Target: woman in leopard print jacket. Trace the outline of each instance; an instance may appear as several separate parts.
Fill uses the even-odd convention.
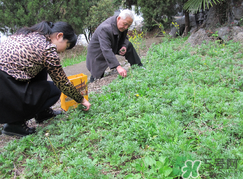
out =
[[[53,23],[44,21],[31,27],[25,27],[21,29],[0,44],[0,119],[0,123],[5,123],[2,132],[7,135],[12,135],[25,136],[35,132],[35,128],[29,128],[25,121],[35,117],[36,122],[41,122],[57,115],[50,107],[58,101],[62,92],[79,103],[80,103],[86,107],[85,111],[89,110],[90,104],[77,90],[69,81],[61,65],[58,53],[74,47],[77,41],[77,37],[72,27],[67,22],[59,22]],[[47,81],[47,74],[49,74],[53,81]]]

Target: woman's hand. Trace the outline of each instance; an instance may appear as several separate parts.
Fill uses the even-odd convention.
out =
[[[87,108],[83,109],[83,111],[88,111],[90,108],[91,105],[84,97],[83,100],[81,104]]]

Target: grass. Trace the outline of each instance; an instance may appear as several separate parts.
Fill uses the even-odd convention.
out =
[[[85,61],[86,61],[87,49],[87,47],[79,45],[77,45],[72,49],[71,49],[59,54],[61,61],[62,66],[65,67],[80,63],[80,62]]]
[[[51,120],[50,124],[44,128],[37,127],[37,134],[12,141],[2,150],[0,157],[0,178],[64,178],[101,179],[122,178],[126,179],[153,178],[169,179],[182,177],[187,178],[191,176],[198,178],[243,178],[243,137],[243,112],[242,69],[243,63],[242,46],[238,43],[231,42],[224,44],[212,43],[195,47],[191,47],[185,43],[186,38],[173,39],[151,47],[146,57],[142,60],[147,70],[136,67],[128,72],[128,78],[119,77],[107,86],[103,87],[102,93],[97,94],[93,93],[89,94],[89,100],[93,106],[89,112],[81,112],[80,107],[70,110],[65,114]]]
[[[81,55],[75,58],[74,57],[72,58],[64,58],[61,62],[62,66],[65,67],[74,65],[84,61],[86,61],[86,55]]]

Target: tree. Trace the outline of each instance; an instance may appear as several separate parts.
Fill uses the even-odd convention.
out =
[[[164,1],[158,0],[137,0],[137,4],[140,8],[141,6],[140,10],[143,15],[144,21],[144,25],[147,30],[151,30],[156,23],[154,22],[156,21],[164,26],[164,28],[168,28],[173,19],[173,15],[174,17],[177,13],[180,6],[177,5],[182,1],[180,0],[162,0]]]
[[[77,33],[81,33],[83,30],[83,25],[84,19],[88,10],[89,6],[88,0],[20,0],[22,1],[16,0],[2,0],[0,4],[0,30],[5,33],[9,31],[12,33],[18,29],[24,26],[31,26],[44,20],[55,22],[58,21],[65,21],[69,23],[73,26]]]
[[[194,13],[200,11],[198,10],[203,10],[208,9],[214,5],[220,4],[218,3],[225,1],[223,0],[187,0],[184,4],[183,8],[185,13],[185,28],[184,35],[187,35],[190,29],[190,27],[189,12],[190,12]]]
[[[114,1],[110,0],[102,0],[98,1],[91,1],[89,10],[85,19],[84,26],[85,31],[84,32],[85,37],[87,42],[89,42],[91,38],[93,33],[100,23],[101,23],[109,17],[114,15],[114,12],[117,8],[118,7],[114,5]]]
[[[58,0],[55,2],[55,6],[59,9],[58,15],[59,14],[58,20],[65,21],[72,25],[75,30],[76,33],[79,34],[83,33],[85,29],[85,18],[87,17],[87,13],[89,10],[89,0]]]
[[[185,29],[183,34],[186,36],[187,36],[189,31],[190,31],[190,21],[189,17],[190,19],[189,15],[189,11],[185,10],[184,9],[185,19]]]
[[[26,0],[25,1],[7,0],[2,0],[0,6],[0,27],[1,31],[5,33],[9,31],[10,29],[10,33],[12,33],[22,26],[28,26],[32,25],[38,21],[43,20],[45,17],[44,9],[48,9],[49,8],[51,4],[49,0],[44,0],[43,2],[39,2],[38,0],[34,1],[30,1]]]
[[[225,0],[188,0],[184,5],[183,9],[186,10],[190,12],[196,12],[200,9],[204,9],[204,11],[207,7],[208,8],[214,4],[216,5],[216,4],[221,2]]]
[[[88,42],[97,26],[108,17],[113,15],[115,10],[121,6],[122,0],[20,0],[2,0],[0,4],[0,30],[4,33],[10,32],[11,33],[24,26],[31,26],[44,20],[53,22],[60,21],[65,21],[72,25],[78,35],[82,33],[86,36],[87,43]]]

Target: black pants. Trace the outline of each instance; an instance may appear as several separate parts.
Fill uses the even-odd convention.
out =
[[[56,87],[52,81],[48,81],[48,82],[50,86],[50,92],[48,98],[39,111],[40,112],[41,112],[46,109],[50,107],[56,103],[59,99],[61,94],[61,91]],[[42,80],[47,81],[47,77],[48,77],[46,69],[45,69],[41,71],[36,77],[31,80],[32,81],[38,81]]]
[[[1,83],[0,92],[0,123],[12,123],[24,121],[28,120],[32,118],[37,114],[45,109],[50,107],[57,102],[60,97],[61,92],[51,81],[47,81],[47,74],[46,70],[41,71],[36,77],[27,82],[23,81],[19,81],[15,79],[9,75],[5,72],[0,70],[0,85]]]
[[[124,55],[126,60],[130,63],[131,66],[135,65],[142,66],[144,65],[141,62],[140,58],[137,53],[131,42],[129,42],[127,49],[127,51],[125,55]],[[95,79],[91,74],[90,81],[91,82],[93,82]],[[104,76],[104,72],[103,75],[99,78],[103,78]],[[118,55],[119,55],[119,52],[115,53]],[[121,46],[119,49],[120,51]]]
[[[131,42],[129,42],[127,49],[127,51],[125,55],[126,60],[128,60],[128,61],[132,67],[133,64],[134,65],[143,66],[143,64],[141,62],[140,58],[137,53]],[[120,54],[118,53],[117,53],[118,55]]]

